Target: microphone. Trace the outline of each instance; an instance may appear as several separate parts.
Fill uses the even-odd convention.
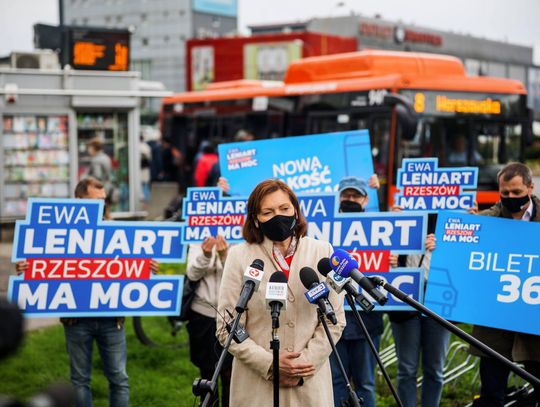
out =
[[[338,323],[332,306],[328,299],[329,290],[327,286],[324,282],[320,282],[314,270],[309,267],[303,267],[300,271],[300,278],[303,285],[308,290],[305,294],[308,301],[312,304],[317,304],[319,308],[324,314],[334,325]]]
[[[286,310],[287,302],[287,279],[285,275],[282,271],[275,271],[270,277],[269,282],[266,286],[266,301],[267,309],[271,310],[272,323],[273,327],[277,329],[279,325],[278,319],[282,308]]]
[[[252,263],[246,270],[243,276],[243,285],[238,302],[237,303],[235,309],[238,313],[243,313],[247,306],[247,304],[251,298],[254,292],[256,292],[259,286],[264,274],[263,270],[264,268],[264,262],[259,259],[255,259]]]
[[[358,269],[358,264],[345,250],[338,249],[331,255],[330,264],[335,273],[345,278],[350,277],[355,281],[373,298],[381,305],[383,305],[387,302],[387,298],[378,290],[375,287],[369,278],[362,274]]]
[[[335,273],[332,269],[329,258],[323,258],[318,262],[317,267],[319,273],[326,277],[327,282],[337,293],[341,293],[344,290],[361,306],[364,311],[369,312],[375,307],[369,300],[352,285],[350,277],[345,278]]]

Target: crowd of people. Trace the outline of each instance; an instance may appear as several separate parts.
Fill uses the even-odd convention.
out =
[[[295,195],[283,182],[268,180],[259,184],[250,195],[243,235],[246,243],[230,248],[224,268],[208,267],[208,278],[212,281],[221,276],[220,292],[214,291],[213,305],[217,304],[219,314],[233,309],[242,284],[242,274],[252,258],[260,258],[273,269],[282,270],[288,278],[288,308],[282,316],[284,322],[280,333],[283,349],[280,355],[280,402],[284,405],[343,406],[348,404],[349,393],[337,363],[314,312],[306,308],[309,304],[301,298],[304,290],[299,283],[298,270],[303,266],[314,266],[314,260],[329,256],[331,247],[306,237],[305,223]],[[417,312],[389,312],[397,355],[397,393],[404,406],[439,406],[443,389],[443,371],[451,333],[431,319]],[[268,346],[270,340],[269,317],[263,299],[253,299],[248,311],[242,320],[251,336],[245,343],[232,345],[229,351],[234,357],[230,387],[230,403],[235,406],[252,405],[252,394],[244,389],[256,389],[260,405],[270,405],[272,398],[272,355]],[[337,350],[351,384],[366,406],[376,406],[375,379],[375,357],[369,348],[364,334],[350,311],[342,311],[343,298],[329,297],[334,306],[339,323],[333,327],[332,335],[337,343]],[[532,172],[524,164],[513,163],[502,169],[498,176],[500,200],[496,205],[480,214],[526,221],[538,221],[537,208],[540,202],[533,194]],[[540,378],[539,336],[474,326],[474,335],[511,360],[524,363],[526,370]],[[471,347],[470,353],[480,356],[481,391],[473,406],[503,406],[509,370],[505,365]],[[378,181],[375,175],[367,181],[353,176],[341,180],[337,192],[340,212],[364,212],[368,202],[368,188],[378,188]],[[418,267],[423,269],[426,282],[428,278],[432,252],[436,249],[435,231],[436,215],[430,215],[424,255],[390,256],[391,267]],[[378,349],[383,326],[381,312],[360,312],[368,333]],[[223,321],[218,317],[216,329],[219,343],[207,344],[216,353],[226,336]],[[217,251],[207,250],[207,262],[218,262]],[[423,377],[421,393],[417,396],[417,380],[420,364]],[[537,387],[529,405],[538,403],[540,391]],[[201,287],[201,298],[207,298],[208,290]],[[191,252],[201,258],[201,249]],[[475,206],[469,212],[479,213]],[[227,378],[231,374],[227,365]]]
[[[306,266],[316,269],[319,259],[331,256],[333,250],[329,243],[307,237],[307,225],[295,193],[282,180],[270,179],[258,184],[248,198],[243,235],[245,243],[232,245],[221,235],[207,237],[202,243],[189,245],[186,278],[197,283],[187,322],[191,360],[204,379],[211,379],[227,333],[224,316],[233,311],[243,284],[243,273],[253,259],[263,259],[266,270],[280,270],[286,277],[288,306],[281,313],[279,369],[280,405],[339,406],[348,405],[350,394],[315,310],[304,298],[305,289],[300,278],[300,270]],[[404,406],[439,406],[443,387],[443,369],[451,333],[432,320],[416,312],[391,312],[390,318],[397,354],[397,392]],[[129,398],[125,335],[122,318],[63,318],[67,352],[69,356],[71,382],[76,390],[78,406],[91,406],[92,398],[90,389],[92,348],[95,340],[102,359],[104,372],[109,382],[110,406],[127,406]],[[257,395],[257,406],[270,405],[272,401],[273,356],[269,346],[271,338],[269,314],[262,289],[254,295],[240,321],[250,334],[244,342],[231,344],[228,357],[221,371],[221,406],[252,406]],[[339,323],[330,326],[330,333],[337,344],[337,351],[356,394],[367,407],[376,406],[375,379],[376,362],[365,335],[350,311],[344,312],[344,296],[331,291],[329,298]],[[532,194],[534,186],[530,169],[523,164],[513,163],[503,168],[498,175],[500,202],[479,215],[539,222],[539,199]],[[540,336],[475,326],[473,332],[476,337],[509,359],[523,363],[527,371],[540,378]],[[471,353],[480,356],[481,392],[474,406],[503,407],[509,368],[471,347]],[[368,189],[380,187],[375,174],[367,181],[357,177],[345,177],[339,184],[336,197],[341,212],[364,212],[368,202]],[[423,255],[390,256],[391,267],[405,266],[423,268],[426,281],[429,277],[431,254],[437,248],[434,234],[435,222],[431,216]],[[93,177],[86,177],[76,186],[76,198],[106,199],[106,185]],[[382,312],[360,312],[370,338],[378,349],[383,328]],[[209,176],[218,159],[212,146],[205,146],[197,160],[201,164],[198,185],[204,185],[201,173]],[[416,383],[421,360],[424,379],[419,400]],[[228,187],[226,179],[218,178],[217,184],[227,195]],[[29,265],[24,261],[16,263],[17,273],[23,273]],[[535,404],[539,400],[540,389],[535,387]],[[220,403],[217,390],[213,402]],[[157,263],[152,262],[153,271],[157,270]]]

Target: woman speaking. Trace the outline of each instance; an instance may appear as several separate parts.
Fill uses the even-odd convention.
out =
[[[241,321],[250,337],[239,345],[233,341],[229,350],[234,357],[229,404],[236,407],[249,406],[271,406],[273,399],[271,335],[271,320],[270,311],[266,309],[265,297],[266,285],[274,271],[282,271],[287,276],[288,292],[287,309],[281,311],[279,334],[281,350],[279,360],[280,378],[280,406],[333,406],[332,381],[329,360],[331,348],[323,328],[318,319],[316,306],[309,303],[304,295],[306,291],[298,275],[301,268],[307,266],[315,269],[319,259],[332,255],[332,246],[328,243],[306,237],[307,223],[300,210],[298,201],[292,190],[280,180],[270,179],[259,183],[249,196],[243,234],[246,243],[231,247],[224,269],[219,297],[218,311],[223,315],[228,311],[233,312],[242,288],[244,271],[256,259],[264,260],[264,275],[258,290],[251,299]],[[343,304],[343,297],[331,292],[329,298],[334,308],[338,321],[337,325],[329,324],[334,341],[338,341],[345,323]],[[223,344],[227,336],[223,321],[218,318],[217,337]]]

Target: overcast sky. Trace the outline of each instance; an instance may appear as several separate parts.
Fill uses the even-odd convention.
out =
[[[448,1],[426,0],[351,0],[345,1],[323,0],[239,0],[239,25],[242,32],[247,32],[245,26],[254,24],[304,20],[317,16],[334,16],[348,14],[352,11],[368,16],[379,14],[386,19],[416,24],[421,26],[469,34],[496,40],[505,40],[513,43],[535,47],[534,54],[535,63],[540,65],[540,0],[454,0]],[[32,49],[33,24],[37,22],[58,24],[58,0],[0,0],[0,56],[15,50],[27,51]]]

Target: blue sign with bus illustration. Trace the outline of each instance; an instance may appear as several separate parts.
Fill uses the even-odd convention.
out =
[[[433,254],[424,304],[445,318],[456,321],[538,335],[540,334],[540,314],[538,310],[540,303],[540,248],[535,238],[540,232],[540,224],[536,223],[468,214],[444,212],[439,214],[436,229],[437,247]]]
[[[234,196],[248,196],[257,184],[267,178],[279,178],[288,184],[296,194],[335,192],[341,179],[347,176],[356,176],[367,181],[374,173],[369,133],[366,129],[344,132],[279,138],[246,142],[238,142],[219,145],[219,151],[221,175],[227,179],[231,187],[230,194]],[[376,189],[368,188],[369,202],[365,210],[379,210],[378,199]]]

